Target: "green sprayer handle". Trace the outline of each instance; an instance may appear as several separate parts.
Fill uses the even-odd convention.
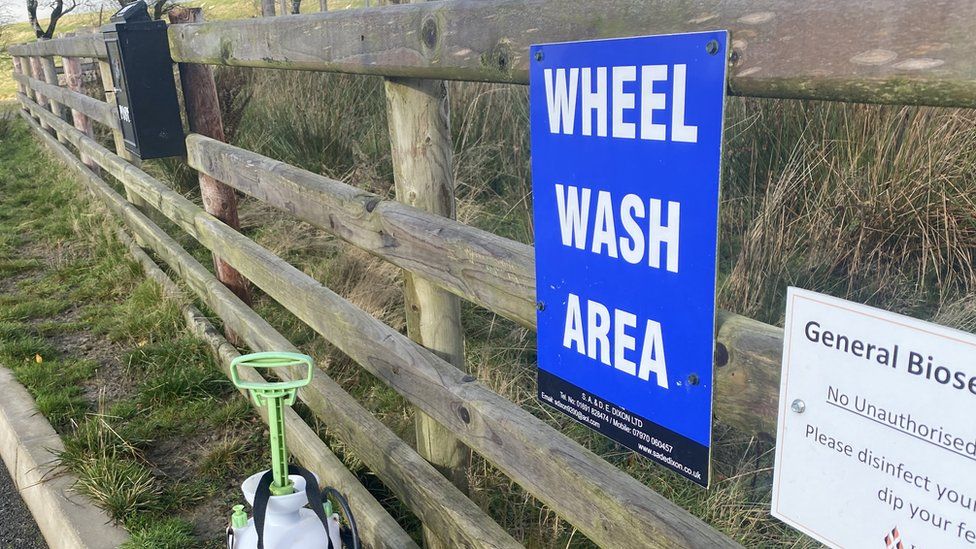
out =
[[[232,381],[236,387],[247,390],[258,406],[267,406],[271,449],[273,480],[270,491],[274,495],[284,495],[293,493],[294,489],[287,472],[288,455],[285,434],[285,421],[284,406],[291,406],[295,401],[298,388],[305,386],[312,380],[313,364],[311,357],[302,354],[282,352],[263,352],[239,356],[232,361],[230,370]],[[306,376],[290,381],[270,381],[252,382],[240,380],[238,369],[243,366],[267,369],[288,368],[305,365]]]
[[[279,390],[283,391],[295,389],[305,386],[311,381],[313,369],[313,359],[305,354],[282,352],[260,352],[240,356],[234,359],[231,364],[230,371],[232,380],[235,386],[241,389],[252,390]],[[241,380],[237,369],[241,366],[264,369],[286,368],[305,365],[306,374],[304,378],[287,381],[273,381],[253,382]]]

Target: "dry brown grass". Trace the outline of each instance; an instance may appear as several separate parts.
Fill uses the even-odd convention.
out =
[[[939,321],[967,329],[976,327],[973,255],[976,248],[976,208],[972,198],[976,185],[976,115],[966,111],[730,99],[721,220],[720,301],[722,307],[773,323],[780,322],[786,285],[800,286]],[[706,492],[541,406],[535,397],[535,341],[531,332],[467,303],[463,308],[467,362],[478,379],[749,547],[804,547],[816,545],[769,517],[768,500],[772,462],[770,441],[717,425],[713,456],[716,482]],[[241,146],[387,196],[392,195],[392,177],[381,79],[295,72],[221,70],[221,81],[239,83],[249,91],[249,103],[236,114],[235,141]],[[527,95],[524,87],[453,82],[450,86],[459,220],[523,242],[532,242]],[[245,228],[256,239],[386,323],[403,330],[401,277],[397,269],[318,230],[249,200],[244,207]],[[585,547],[591,544],[568,524],[476,455],[470,474],[472,498],[529,547]],[[339,382],[407,440],[412,440],[412,412],[404,401],[277,306],[264,299],[259,310],[318,360]],[[355,456],[345,456],[351,467],[366,476]],[[329,439],[343,453],[342,443]]]
[[[733,123],[748,124],[748,129],[733,133],[725,190],[723,229],[729,248],[726,283],[721,296],[726,308],[778,323],[787,284],[809,288],[926,318],[937,307],[974,287],[973,259],[976,248],[976,175],[975,114],[969,111],[787,102],[736,101],[732,110]]]

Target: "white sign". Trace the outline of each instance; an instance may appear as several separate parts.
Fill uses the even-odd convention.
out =
[[[976,336],[896,314],[791,287],[787,304],[772,509],[773,515],[831,547],[897,549],[976,548]]]

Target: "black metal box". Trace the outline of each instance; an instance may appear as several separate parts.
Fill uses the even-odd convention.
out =
[[[185,154],[184,137],[165,22],[150,19],[145,1],[140,0],[124,7],[111,17],[110,24],[102,28],[112,74],[116,87],[115,91],[119,118],[126,149],[141,159],[161,158]]]

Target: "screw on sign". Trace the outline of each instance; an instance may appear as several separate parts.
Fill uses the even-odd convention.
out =
[[[795,399],[791,404],[791,408],[794,413],[802,413],[806,410],[806,405],[804,401],[799,399]]]

